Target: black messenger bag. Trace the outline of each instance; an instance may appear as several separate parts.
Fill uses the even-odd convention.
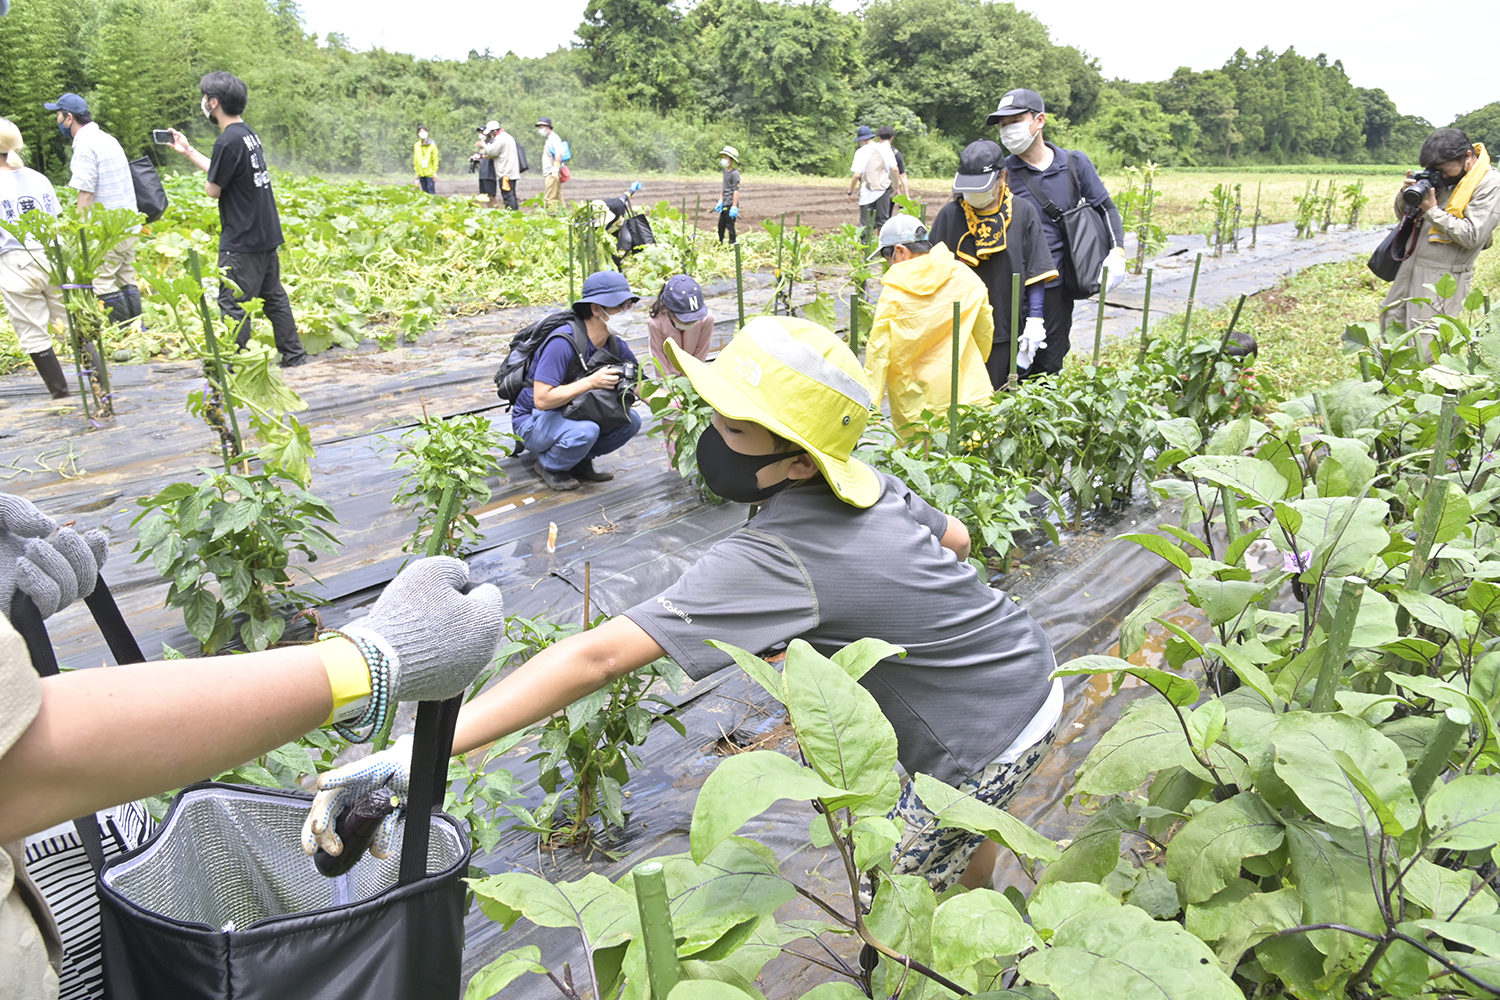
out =
[[[325,878],[301,848],[300,831],[312,797],[306,793],[207,781],[180,791],[156,832],[137,848],[103,862],[95,883],[102,917],[105,997],[115,1000],[424,1000],[460,994],[466,874],[471,852],[468,834],[454,818],[437,810],[443,799],[459,698],[420,704],[414,739],[411,783],[400,857],[381,860],[366,854],[342,877]],[[119,643],[120,633],[135,646],[102,579],[87,602],[121,664],[145,659]],[[39,615],[32,604],[29,616],[17,613],[15,623],[39,669],[55,660]],[[88,816],[76,822],[92,857],[97,856],[98,826]]]
[[[1099,280],[1104,261],[1114,244],[1103,206],[1090,206],[1082,196],[1075,165],[1075,154],[1070,151],[1068,167],[1071,191],[1075,202],[1064,211],[1043,194],[1026,172],[1019,172],[1022,180],[1050,219],[1063,226],[1065,260],[1055,262],[1061,274],[1062,285],[1070,297],[1076,300],[1091,297],[1100,291]]]
[[[1401,265],[1415,250],[1420,230],[1414,215],[1406,214],[1398,225],[1388,233],[1368,260],[1367,267],[1376,277],[1392,283],[1398,275]]]

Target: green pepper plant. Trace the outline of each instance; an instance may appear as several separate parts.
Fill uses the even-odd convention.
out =
[[[488,502],[492,494],[486,479],[493,476],[504,476],[496,456],[502,437],[482,414],[460,414],[447,418],[437,415],[429,417],[425,413],[417,424],[401,436],[400,452],[393,467],[406,470],[392,504],[416,503],[418,518],[417,530],[402,548],[408,552],[425,552],[438,518],[443,493],[448,486],[454,486],[456,512],[440,544],[439,554],[459,557],[480,538],[479,526],[471,508]]]

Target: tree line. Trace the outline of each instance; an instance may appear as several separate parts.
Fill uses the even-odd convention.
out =
[[[980,0],[871,0],[857,13],[841,13],[822,0],[806,3],[763,0],[589,0],[575,44],[536,59],[472,51],[462,60],[422,59],[383,50],[354,51],[338,33],[321,38],[306,33],[295,0],[25,0],[0,21],[0,112],[22,125],[34,165],[63,180],[68,152],[41,104],[68,90],[88,97],[97,119],[135,155],[148,145],[150,129],[174,125],[207,142],[213,132],[198,112],[197,80],[208,70],[226,69],[243,77],[251,89],[247,119],[262,135],[274,163],[305,170],[380,173],[408,170],[415,126],[425,123],[442,146],[444,173],[462,171],[477,126],[494,117],[532,147],[535,116],[549,115],[573,148],[576,166],[604,170],[711,171],[723,143],[741,148],[745,170],[837,174],[847,169],[855,124],[892,125],[913,174],[951,173],[963,144],[989,134],[982,120],[1007,88],[1029,86],[1048,100],[1052,138],[1087,149],[1104,163],[1192,165],[1316,162],[1411,162],[1431,123],[1400,112],[1384,91],[1353,86],[1339,61],[1287,52],[1236,52],[1219,70],[1178,70],[1169,80],[1140,83],[1105,78],[1098,62],[1071,46],[1054,44],[1043,23],[1009,3]],[[1479,108],[1480,125],[1500,116]]]

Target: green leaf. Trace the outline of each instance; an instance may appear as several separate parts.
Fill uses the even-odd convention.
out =
[[[1390,805],[1394,818],[1409,830],[1421,815],[1406,774],[1406,759],[1399,746],[1364,721],[1342,713],[1293,712],[1283,715],[1269,736],[1275,774],[1290,788],[1309,811],[1332,826],[1350,829],[1365,827],[1370,814],[1363,794],[1332,754],[1336,750],[1345,753],[1380,797]]]
[[[1396,608],[1385,595],[1373,588],[1366,588],[1362,594],[1349,644],[1351,650],[1369,649],[1382,647],[1398,638],[1399,634],[1396,622]],[[1344,581],[1341,577],[1326,579],[1324,609],[1332,609],[1337,607],[1343,591]]]
[[[1196,421],[1189,417],[1180,417],[1175,419],[1154,421],[1154,427],[1166,440],[1169,446],[1180,449],[1189,454],[1198,451],[1202,445],[1202,433]]]
[[[878,881],[870,912],[864,920],[871,933],[890,948],[924,963],[932,962],[932,925],[936,908],[935,894],[923,876],[883,874]],[[888,969],[889,962],[882,961],[881,966]]]
[[[1318,442],[1328,448],[1329,456],[1319,463],[1316,479],[1320,497],[1357,495],[1376,475],[1376,462],[1368,455],[1368,446],[1360,440],[1323,435]]]
[[[1370,559],[1389,544],[1390,536],[1383,524],[1390,511],[1386,501],[1349,497],[1297,499],[1288,503],[1304,520],[1294,536],[1296,552],[1313,551],[1310,569],[1302,575],[1305,582],[1315,580],[1319,572],[1335,577],[1358,573]]]
[[[1342,923],[1375,933],[1384,932],[1384,923],[1372,887],[1367,859],[1343,848],[1329,839],[1324,827],[1288,819],[1286,827],[1291,875],[1290,882],[1297,887],[1303,906],[1302,923]],[[1312,944],[1328,958],[1328,968],[1332,969],[1351,956],[1365,954],[1369,949],[1369,943],[1339,931],[1319,930],[1307,934]]]
[[[713,980],[682,980],[670,991],[669,1000],[752,1000],[751,994],[731,984]]]
[[[1150,699],[1134,702],[1117,723],[1104,732],[1076,774],[1076,790],[1089,795],[1125,794],[1139,787],[1151,772],[1178,765],[1201,777],[1207,777],[1189,751],[1187,741],[1173,707],[1161,700]],[[1222,759],[1214,754],[1216,766]]]
[[[801,747],[811,767],[829,783],[853,793],[853,797],[870,800],[869,809],[883,813],[892,806],[899,788],[892,774],[897,755],[896,735],[871,694],[847,673],[801,640],[793,640],[789,645],[783,673],[788,696],[787,707]]]
[[[1378,818],[1383,832],[1392,836],[1399,836],[1405,832],[1406,828],[1390,805],[1384,801],[1354,760],[1342,750],[1335,749],[1330,752],[1332,757],[1346,776],[1365,799]]]
[[[532,973],[545,975],[547,970],[540,962],[540,949],[536,946],[526,946],[502,955],[479,970],[470,980],[464,994],[464,1000],[487,1000],[523,974]]]
[[[220,617],[220,603],[211,592],[205,589],[198,589],[190,595],[183,607],[185,623],[189,631],[205,647]]]
[[[521,916],[542,927],[580,929],[595,950],[622,943],[638,933],[639,917],[633,896],[596,873],[590,873],[579,881],[554,883],[527,873],[509,872],[469,882],[482,911],[506,930]]]
[[[938,970],[959,971],[982,959],[1015,954],[1042,946],[1041,940],[1004,896],[990,889],[977,889],[948,899],[938,907],[932,921],[933,956]]]
[[[920,772],[912,778],[915,789],[924,806],[936,816],[940,828],[956,827],[979,833],[1024,857],[1047,862],[1055,861],[1061,855],[1056,844],[1006,812],[982,802],[958,789]]]
[[[714,640],[707,640],[708,644],[732,656],[736,663],[754,680],[774,698],[785,705],[787,697],[782,674],[762,658],[733,645]]]
[[[774,751],[752,751],[723,759],[704,783],[694,807],[690,836],[693,859],[701,864],[716,847],[748,821],[780,799],[807,800],[836,798],[843,790],[823,780],[813,771]]]
[[[800,1000],[866,1000],[866,994],[851,983],[846,981],[821,983],[802,995]]]
[[[1215,942],[1215,950],[1225,971],[1230,973],[1238,966],[1245,951],[1281,931],[1297,925],[1301,915],[1301,901],[1294,888],[1288,887],[1269,893],[1254,892],[1254,884],[1241,879],[1205,903],[1188,908],[1187,928],[1207,941]]]
[[[854,843],[854,857],[856,870],[867,871],[889,860],[891,852],[900,839],[900,833],[895,823],[884,816],[870,815],[859,818],[850,830]]]
[[[1159,867],[1149,865],[1140,869],[1134,886],[1123,895],[1122,902],[1138,907],[1156,919],[1173,919],[1180,913],[1182,908],[1177,888],[1165,872]]]
[[[1266,854],[1280,846],[1285,836],[1282,824],[1257,793],[1242,792],[1197,814],[1172,838],[1166,854],[1167,874],[1178,887],[1184,901],[1191,903],[1205,902],[1238,878],[1243,858]]]
[[[1209,579],[1189,579],[1183,581],[1183,585],[1195,605],[1203,610],[1213,624],[1219,625],[1228,623],[1240,617],[1248,606],[1262,596],[1265,590],[1265,584],[1242,581],[1224,581]]]
[[[273,616],[265,619],[259,619],[252,616],[241,627],[241,637],[249,651],[262,651],[279,640],[285,629],[285,622],[281,618]]]
[[[1090,818],[1078,832],[1056,862],[1048,865],[1038,881],[1039,886],[1056,882],[1100,882],[1115,869],[1120,860],[1122,830],[1137,831],[1141,820],[1141,810],[1137,804],[1118,798],[1110,801]]]
[[[1198,686],[1190,680],[1158,669],[1134,665],[1128,661],[1112,656],[1093,654],[1068,661],[1052,673],[1053,677],[1089,674],[1126,674],[1137,677],[1162,694],[1173,704],[1179,706],[1190,706],[1198,700],[1200,693]]]
[[[875,664],[889,657],[904,657],[906,652],[903,648],[878,639],[866,637],[850,644],[836,652],[832,657],[832,661],[846,671],[852,679],[857,680]]]
[[[222,599],[225,606],[229,608],[239,608],[250,594],[252,583],[251,575],[244,563],[236,562],[228,578],[219,578]]]
[[[1272,707],[1277,707],[1281,699],[1277,697],[1272,683],[1268,675],[1248,659],[1243,649],[1239,644],[1223,645],[1216,643],[1210,643],[1204,647],[1206,652],[1217,657],[1223,662],[1228,665],[1246,686],[1257,693]]]
[[[1120,628],[1119,653],[1127,658],[1138,652],[1144,644],[1149,624],[1155,619],[1163,617],[1184,603],[1184,593],[1178,581],[1157,584],[1146,596],[1122,621]]]
[[[1189,558],[1181,548],[1162,536],[1142,533],[1127,533],[1116,536],[1117,540],[1123,540],[1135,542],[1149,551],[1162,557],[1186,575],[1193,571]]]
[[[1230,489],[1262,506],[1270,506],[1285,496],[1287,491],[1287,481],[1271,462],[1239,455],[1206,455],[1188,459],[1179,464],[1187,474]]]
[[[1462,609],[1454,606],[1432,595],[1401,590],[1395,593],[1396,600],[1417,620],[1428,626],[1458,639],[1465,635]]]
[[[610,689],[606,687],[588,694],[569,705],[565,711],[569,734],[574,733],[590,723],[608,704],[611,696]]]
[[[1461,850],[1487,849],[1500,842],[1500,775],[1471,775],[1459,776],[1434,788],[1425,803],[1427,825],[1435,833],[1429,846],[1435,848],[1445,847]]]
[[[1153,997],[1172,1000],[1243,1000],[1244,995],[1220,968],[1207,946],[1176,923],[1155,921],[1138,907],[1120,905],[1099,886],[1075,886],[1074,913],[1057,922],[1040,916],[1053,910],[1047,896],[1074,884],[1056,884],[1038,888],[1028,911],[1036,926],[1053,928],[1049,948],[1029,954],[1020,963],[1020,972],[1028,981],[1049,986],[1060,1000],[1097,1000],[1101,997]],[[1092,894],[1091,903],[1077,897]]]

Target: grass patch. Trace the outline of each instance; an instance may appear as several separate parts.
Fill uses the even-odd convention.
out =
[[[1346,327],[1354,322],[1375,320],[1389,285],[1373,277],[1362,258],[1310,267],[1279,282],[1276,286],[1248,298],[1237,327],[1255,336],[1260,350],[1254,370],[1265,380],[1269,397],[1278,400],[1292,398],[1352,376],[1356,367],[1342,351],[1341,338]],[[1233,312],[1233,302],[1216,310],[1194,309],[1192,333],[1198,336],[1225,331]],[[1117,337],[1105,342],[1101,359],[1120,366],[1132,364],[1139,351],[1139,340]],[[1473,286],[1500,294],[1500,256],[1485,253],[1478,261]],[[1179,314],[1163,320],[1152,321],[1155,335],[1180,337],[1183,317]],[[1083,364],[1091,359],[1092,328],[1076,341],[1090,346],[1070,352],[1069,363]]]

